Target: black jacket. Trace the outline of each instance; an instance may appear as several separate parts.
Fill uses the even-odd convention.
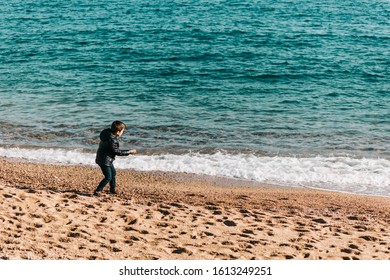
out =
[[[96,163],[100,165],[110,166],[112,165],[116,155],[121,156],[127,156],[130,154],[129,151],[119,149],[119,144],[117,136],[113,133],[111,129],[108,128],[103,130],[100,134],[100,142],[99,147],[97,151],[96,158]]]

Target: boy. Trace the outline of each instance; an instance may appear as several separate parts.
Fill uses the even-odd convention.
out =
[[[100,142],[96,157],[96,162],[100,167],[104,176],[104,178],[100,183],[94,193],[94,195],[98,196],[106,185],[109,183],[110,187],[110,194],[116,194],[116,172],[115,168],[113,164],[116,155],[121,156],[127,156],[131,154],[136,154],[136,150],[120,150],[119,147],[118,137],[122,135],[126,127],[124,123],[120,121],[114,121],[111,126],[111,128],[104,129],[100,134]]]

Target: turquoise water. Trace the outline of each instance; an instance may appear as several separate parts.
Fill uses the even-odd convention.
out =
[[[0,155],[36,160],[39,156],[38,148],[46,149],[44,161],[70,163],[65,152],[76,152],[80,161],[89,163],[98,143],[97,134],[115,119],[123,120],[129,128],[122,138],[123,146],[139,149],[138,158],[118,160],[118,165],[124,168],[154,169],[228,176],[273,183],[299,185],[370,194],[390,195],[390,2],[382,0],[276,1],[235,0],[217,1],[162,1],[124,0],[102,1],[10,0],[0,4]]]

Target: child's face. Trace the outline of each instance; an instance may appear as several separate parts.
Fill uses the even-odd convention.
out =
[[[120,137],[123,133],[125,129],[120,130],[122,131],[118,131],[114,134],[119,137]]]

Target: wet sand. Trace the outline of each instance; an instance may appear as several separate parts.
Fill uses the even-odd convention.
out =
[[[0,159],[0,259],[66,259],[77,260],[100,259],[122,260],[127,259],[179,259],[216,260],[235,259],[247,260],[254,259],[280,259],[385,260],[390,260],[390,198],[364,196],[298,188],[279,188],[242,181],[211,177],[157,172],[142,172],[119,170],[117,175],[118,195],[105,194],[97,198],[91,194],[102,177],[99,168],[83,166],[59,166],[18,162]]]

